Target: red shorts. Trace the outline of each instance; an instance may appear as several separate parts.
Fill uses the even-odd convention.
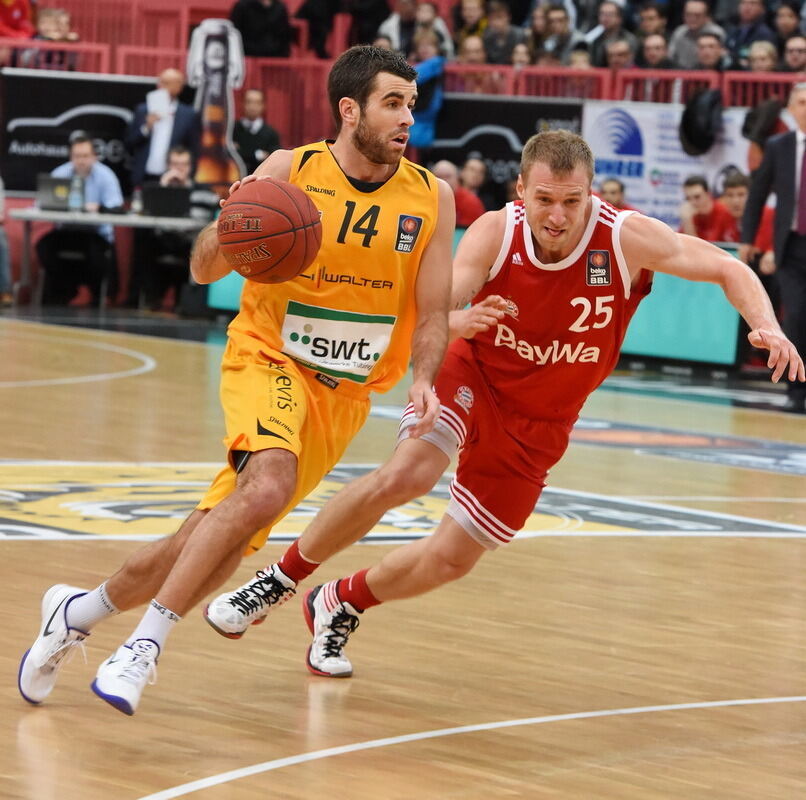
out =
[[[489,549],[508,543],[523,526],[536,505],[549,470],[562,456],[567,448],[574,420],[558,422],[527,418],[502,410],[475,362],[449,350],[435,382],[435,388],[441,404],[440,416],[432,432],[421,437],[443,450],[451,458],[459,447],[457,471],[451,485],[451,500],[447,512],[478,542]],[[399,438],[406,438],[408,429],[416,420],[410,405],[403,414]]]

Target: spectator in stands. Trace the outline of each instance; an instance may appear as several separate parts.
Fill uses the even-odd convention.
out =
[[[775,14],[774,23],[774,28],[777,38],[777,45],[780,56],[783,56],[785,43],[792,37],[800,33],[800,9],[801,3],[796,0],[782,0],[779,4]]]
[[[706,70],[725,71],[737,68],[724,46],[722,37],[716,33],[705,32],[700,34],[697,40],[697,62],[693,68],[699,70]]]
[[[546,52],[546,42],[549,36],[548,27],[548,18],[547,9],[541,4],[537,4],[531,11],[528,18],[528,25],[524,25],[524,41],[527,45],[529,49],[532,61],[535,63],[542,53]]]
[[[513,49],[511,59],[511,64],[515,70],[519,70],[525,67],[532,65],[532,56],[526,43],[518,43]]]
[[[435,31],[430,29],[424,29],[417,32],[414,39],[414,54],[412,60],[417,72],[417,82],[418,96],[416,106],[413,112],[414,124],[410,130],[409,145],[417,150],[417,159],[411,158],[423,164],[428,154],[423,152],[431,147],[434,139],[436,122],[444,100],[443,90],[445,59],[440,52],[440,42]]]
[[[573,48],[569,57],[569,61],[568,66],[573,69],[578,70],[584,70],[589,69],[592,67],[589,50],[586,44],[580,43]]]
[[[101,299],[101,286],[106,279],[113,291],[116,285],[115,262],[113,252],[114,235],[112,226],[106,225],[97,227],[61,225],[39,239],[36,248],[40,263],[45,272],[43,298],[44,304],[67,304],[74,298],[82,285],[88,288],[94,302],[99,303]],[[89,212],[109,209],[119,210],[123,204],[121,188],[115,173],[108,167],[97,160],[92,140],[82,131],[72,133],[70,140],[70,161],[55,168],[51,173],[55,177],[65,178],[80,177],[83,181],[85,210]],[[80,258],[67,260],[69,254],[81,254]]]
[[[247,174],[253,173],[261,162],[273,152],[280,148],[280,138],[276,130],[265,122],[264,118],[266,106],[264,92],[259,89],[247,89],[243,96],[243,116],[235,122],[233,129],[233,141],[247,169]]]
[[[30,0],[1,0],[0,5],[0,37],[27,39],[33,37],[36,31],[32,21],[32,17]]]
[[[766,10],[764,0],[739,0],[738,11],[739,23],[728,28],[725,44],[732,56],[744,68],[749,67],[749,48],[755,41],[767,41],[777,46],[777,36],[765,23]]]
[[[295,13],[295,18],[305,20],[308,25],[310,47],[318,58],[326,59],[331,57],[326,48],[327,38],[333,26],[334,15],[339,11],[339,0],[305,0]],[[377,24],[371,28],[370,35],[374,34]]]
[[[392,43],[390,37],[386,35],[377,35],[370,44],[381,49],[393,50]]]
[[[681,232],[713,242],[736,241],[738,237],[736,222],[728,210],[720,201],[715,199],[709,189],[705,177],[700,175],[692,175],[685,180],[683,186],[686,201],[680,206]]]
[[[771,72],[776,70],[778,63],[778,51],[776,47],[773,43],[766,41],[756,41],[750,47],[748,51],[749,69],[754,72]]]
[[[32,37],[32,41],[40,41],[50,43],[65,41],[74,41],[78,38],[76,33],[70,31],[69,21],[70,17],[65,10],[53,8],[42,8],[37,11],[36,22],[36,34]],[[39,69],[74,70],[76,66],[76,54],[63,51],[30,48],[18,53],[17,62],[19,66]],[[64,21],[65,15],[67,19],[66,32]]]
[[[449,60],[453,59],[455,54],[453,42],[450,32],[446,23],[438,14],[437,6],[429,0],[419,0],[416,9],[415,41],[420,33],[432,32],[436,35],[438,42],[438,54]]]
[[[789,37],[784,46],[783,61],[782,70],[788,72],[802,72],[806,71],[806,37],[800,34]]]
[[[669,56],[675,65],[681,69],[692,69],[697,68],[699,59],[698,48],[698,38],[704,33],[716,34],[719,38],[720,43],[724,43],[725,35],[724,30],[710,19],[708,3],[703,0],[686,0],[683,13],[684,23],[674,30],[669,45]]]
[[[391,10],[387,0],[343,0],[332,0],[336,8],[340,7],[350,13],[352,20],[352,40],[360,44],[370,43],[375,39],[379,27],[389,15]]]
[[[261,57],[289,57],[293,36],[293,31],[290,22],[287,8],[283,0],[237,0],[230,10],[229,18],[242,37],[245,56]]]
[[[784,319],[784,330],[799,352],[806,350],[806,243],[806,177],[804,173],[804,138],[806,134],[806,83],[797,83],[792,89],[787,108],[796,123],[796,130],[770,137],[765,143],[763,160],[759,168],[753,173],[749,195],[742,223],[742,260],[749,261],[764,206],[770,193],[776,193],[776,205],[774,229],[774,245],[777,280],[781,291]],[[799,413],[806,413],[806,386],[790,382],[788,389],[788,410]]]
[[[569,15],[567,10],[562,4],[552,4],[546,10],[546,22],[548,35],[543,43],[543,50],[557,58],[562,65],[569,65],[571,53],[574,47],[584,42],[584,35],[580,32],[572,29]],[[532,51],[533,59],[536,54]]]
[[[639,22],[637,36],[638,34],[639,41],[644,40],[651,35],[660,35],[666,38],[667,32],[667,12],[664,6],[654,0],[648,0],[641,5],[639,12]]]
[[[485,9],[484,0],[462,0],[458,7],[459,13],[454,25],[454,39],[457,53],[459,52],[465,39],[470,36],[476,36],[481,37],[487,26],[487,20]]]
[[[487,187],[487,167],[479,152],[472,151],[467,157],[460,171],[460,181],[461,185],[479,197],[486,210],[494,210],[500,208],[500,204],[495,196]]]
[[[196,234],[156,229],[143,229],[138,245],[139,273],[137,278],[141,281],[146,306],[153,310],[173,310],[180,297],[182,287],[188,283],[190,253]],[[191,189],[191,216],[206,224],[213,218],[218,206],[218,195],[195,184],[192,177],[193,155],[183,145],[170,148],[166,172],[160,177],[159,186]]]
[[[470,93],[488,94],[497,93],[499,86],[499,76],[488,70],[481,70],[477,71],[467,70],[461,73],[461,78],[455,90]],[[486,53],[481,36],[467,36],[461,43],[456,63],[468,67],[487,65]]]
[[[145,180],[158,180],[166,170],[168,150],[173,146],[182,145],[192,152],[194,164],[198,156],[201,124],[198,113],[190,105],[180,102],[178,98],[184,85],[184,74],[175,69],[167,69],[158,76],[157,87],[166,90],[170,100],[167,114],[150,112],[146,102],[138,104],[126,135],[126,144],[133,156],[132,173],[133,187],[140,187]]]
[[[435,176],[446,181],[453,191],[456,209],[456,227],[461,228],[466,228],[479,217],[484,214],[486,210],[478,196],[460,184],[458,168],[451,161],[442,160],[434,164],[431,170]]]
[[[6,235],[4,226],[5,218],[5,192],[2,178],[0,178],[0,307],[7,307],[13,304],[12,285],[8,241]]]
[[[488,4],[487,18],[488,23],[482,37],[488,64],[510,64],[512,52],[514,45],[524,41],[525,34],[522,28],[512,25],[509,7],[504,0],[491,0]]]
[[[636,52],[637,42],[636,37],[624,28],[624,10],[613,0],[604,0],[599,7],[598,18],[602,31],[590,44],[591,63],[596,67],[607,67],[607,47],[610,43],[618,41],[626,41],[632,53]]]
[[[414,34],[417,26],[416,15],[417,9],[416,0],[396,0],[394,13],[389,16],[381,25],[378,30],[378,35],[387,35],[391,40],[393,49],[407,57],[412,51]]]
[[[735,222],[737,238],[724,240],[729,241],[741,242],[740,230],[749,194],[750,178],[737,169],[728,173],[723,182],[723,192],[719,199],[728,210]],[[774,208],[765,205],[757,233],[754,242],[754,246],[760,255],[765,255],[766,264],[772,263],[772,271],[774,271],[773,235]],[[762,274],[772,274],[767,270]]]
[[[598,194],[605,201],[619,210],[637,210],[625,201],[625,187],[622,181],[614,177],[608,177],[601,182]]]
[[[635,67],[633,50],[628,40],[616,40],[608,43],[606,47],[606,66],[611,69],[614,73],[622,69],[629,69]]]
[[[643,42],[642,51],[641,66],[648,69],[674,69],[675,67],[668,55],[668,45],[664,37],[659,34],[651,34],[644,38]]]

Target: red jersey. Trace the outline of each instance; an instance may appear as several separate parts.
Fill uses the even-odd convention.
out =
[[[728,210],[719,200],[714,200],[712,211],[707,214],[696,214],[692,217],[698,238],[712,242],[740,242],[741,239],[737,220],[732,216]]]
[[[531,419],[574,421],[589,394],[602,383],[616,365],[627,326],[641,299],[650,291],[652,273],[643,269],[634,289],[618,240],[622,223],[633,211],[620,211],[594,196],[590,218],[578,245],[570,255],[557,263],[543,264],[537,258],[532,233],[526,222],[523,201],[507,203],[505,235],[487,283],[472,302],[477,303],[489,295],[500,295],[508,301],[506,315],[495,327],[470,339],[459,339],[450,346],[462,353],[471,352],[500,407]]]

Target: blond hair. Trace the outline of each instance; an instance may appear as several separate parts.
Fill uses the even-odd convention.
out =
[[[568,131],[560,130],[540,133],[532,136],[524,146],[521,159],[521,175],[524,181],[533,165],[538,162],[545,163],[555,175],[566,175],[574,171],[578,166],[582,166],[587,173],[589,181],[592,183],[594,175],[594,159],[591,149],[582,137]]]

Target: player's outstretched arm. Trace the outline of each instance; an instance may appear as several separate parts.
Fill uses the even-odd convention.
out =
[[[759,280],[749,267],[719,248],[701,239],[673,232],[668,226],[657,220],[636,214],[626,218],[622,228],[621,245],[631,274],[634,278],[641,268],[667,273],[689,280],[710,282],[720,285],[727,299],[743,317],[751,329],[748,338],[752,346],[769,350],[768,367],[773,370],[772,381],[776,382],[785,374],[792,380],[806,380],[802,358],[780,328],[768,296]]]
[[[223,277],[231,271],[218,246],[216,221],[214,221],[204,228],[198,236],[193,248],[190,267],[195,281],[201,284],[209,284]],[[255,173],[233,183],[228,191],[230,195],[242,185],[264,177],[270,177],[280,180],[288,181],[293,155],[291,150],[279,150],[274,152],[261,163]],[[222,199],[221,206],[226,201]]]
[[[438,179],[438,215],[437,226],[422,256],[415,289],[417,312],[417,322],[412,337],[413,382],[408,393],[419,421],[408,432],[415,438],[431,430],[439,413],[439,402],[432,388],[437,371],[443,359],[448,339],[448,315],[451,287],[451,260],[455,219],[455,206],[452,189],[443,181]]]

